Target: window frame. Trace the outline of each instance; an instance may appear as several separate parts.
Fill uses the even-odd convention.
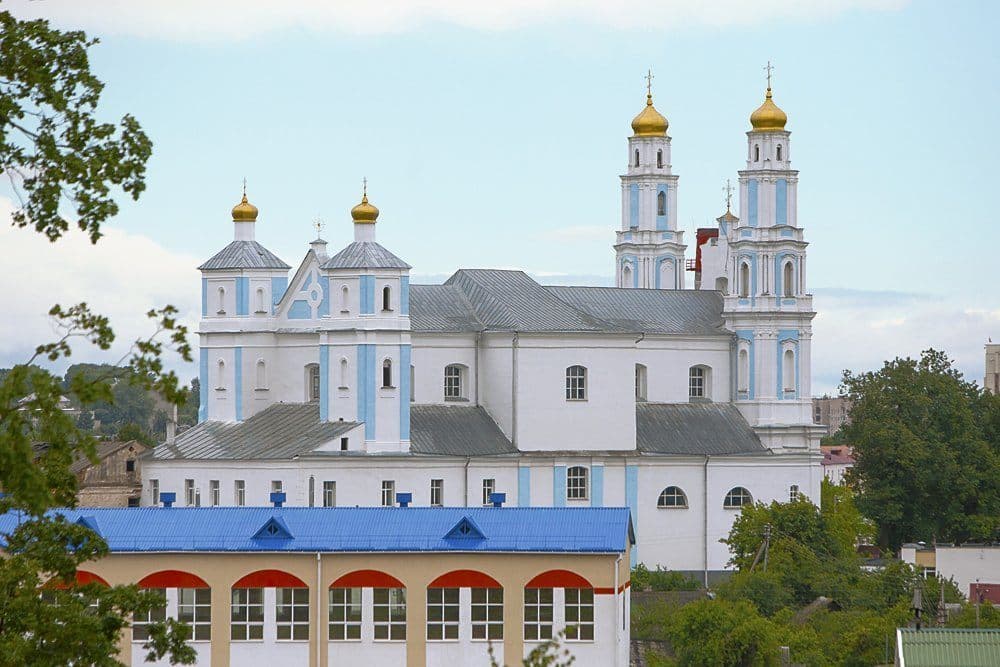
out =
[[[595,637],[594,609],[594,588],[564,588],[564,613],[565,641],[576,643],[593,642]],[[571,620],[571,615],[577,617]],[[571,610],[576,613],[571,614]]]
[[[184,489],[185,505],[191,507],[195,506],[195,501],[196,497],[195,490],[195,480],[190,478],[184,479]]]
[[[323,495],[322,498],[322,507],[336,507],[336,480],[324,480],[322,490]]]
[[[363,604],[363,589],[359,587],[331,587],[328,592],[328,640],[337,642],[348,641],[362,641]],[[334,636],[339,629],[341,636]]]
[[[155,506],[159,505],[160,501],[160,487],[158,478],[150,478],[150,493],[151,505]]]
[[[445,401],[457,401],[467,399],[465,388],[465,365],[454,363],[446,366],[444,370],[444,383],[443,388]]]
[[[395,480],[381,480],[381,507],[391,507],[395,506]],[[389,494],[387,499],[387,493]]]
[[[234,481],[234,500],[235,506],[246,506],[246,487],[245,480],[239,479]]]
[[[166,588],[150,588],[143,591],[147,593],[158,593],[163,597],[164,601],[162,606],[154,607],[141,614],[142,618],[138,620],[139,613],[133,614],[131,626],[132,630],[132,642],[144,642],[149,639],[148,626],[157,623],[165,622],[167,617],[167,609]]]
[[[566,501],[585,501],[589,500],[590,477],[590,469],[585,466],[576,465],[570,466],[566,469]],[[578,473],[582,470],[582,474]]]
[[[230,641],[263,641],[263,631],[265,619],[264,610],[264,589],[257,587],[252,588],[232,588],[230,600]],[[242,630],[241,637],[234,637],[234,632],[238,629]],[[243,616],[237,619],[236,616]]]
[[[648,369],[646,365],[639,363],[635,363],[635,400],[638,402],[646,402],[648,399]]]
[[[502,641],[504,625],[504,599],[502,587],[471,587],[470,592],[470,609],[471,641]],[[476,636],[479,632],[483,636]]]
[[[193,588],[177,587],[177,620],[191,627],[191,641],[211,641],[211,589],[203,587]],[[199,620],[199,611],[203,612],[207,610],[207,620],[203,618]],[[190,596],[189,600],[185,602],[185,596]],[[189,616],[189,620],[185,620],[185,616]]]
[[[310,606],[309,597],[310,589],[306,587],[275,587],[275,626],[277,642],[294,642],[310,640]],[[287,608],[289,612],[288,620],[281,620],[282,611]],[[282,599],[286,592],[290,597],[286,602]],[[287,630],[288,637],[280,636]]]
[[[523,641],[543,642],[553,638],[554,615],[554,588],[524,588],[523,627]]]
[[[221,503],[220,480],[209,480],[210,502],[210,506],[219,506]]]
[[[394,389],[393,380],[393,364],[390,358],[383,359],[381,366],[381,389]]]
[[[741,486],[737,486],[731,488],[727,493],[724,499],[723,509],[736,510],[740,510],[745,506],[754,504],[753,497],[749,490]],[[734,501],[739,497],[739,505]]]
[[[444,507],[444,478],[435,478],[430,480],[430,506],[435,507]]]
[[[310,402],[321,400],[321,380],[319,364],[314,364],[306,365],[307,381],[307,401]]]
[[[427,589],[426,614],[426,642],[441,642],[458,641],[460,637],[459,629],[461,618],[461,601],[460,588],[454,587],[435,587]],[[431,631],[436,628],[440,633]],[[440,636],[431,636],[434,634],[440,634]]]
[[[397,587],[372,587],[372,597],[373,641],[384,642],[406,641],[407,608],[406,595],[406,589]],[[385,610],[384,620],[379,620],[381,608]]]
[[[587,368],[579,364],[575,364],[566,368],[565,373],[565,396],[567,401],[587,401]]]
[[[482,506],[491,506],[490,495],[495,494],[496,482],[495,478],[483,478],[482,483]]]
[[[689,509],[688,500],[686,494],[679,486],[673,485],[669,485],[662,490],[657,499],[657,509]],[[677,502],[678,497],[682,502]],[[675,502],[667,502],[672,499]],[[667,492],[673,491],[672,494]]]
[[[656,201],[657,211],[657,216],[667,216],[667,210],[666,191],[660,190],[657,195]]]
[[[708,368],[702,365],[697,365],[689,367],[688,382],[688,399],[701,399],[708,398]]]

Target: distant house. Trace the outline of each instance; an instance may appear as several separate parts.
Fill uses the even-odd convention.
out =
[[[140,455],[149,448],[135,441],[109,441],[98,443],[97,450],[98,463],[93,463],[85,457],[81,456],[70,466],[70,470],[78,479],[77,503],[82,507],[119,507],[138,506],[142,492]]]
[[[63,412],[73,416],[78,416],[81,410],[72,403],[71,399],[63,395],[59,399],[59,409]],[[36,399],[36,395],[32,393],[18,401],[18,411],[25,411],[29,409],[30,403]]]
[[[851,401],[844,397],[836,397],[824,396],[812,399],[813,417],[813,423],[828,426],[830,436],[837,432],[845,423],[849,422],[849,415],[851,407]]]
[[[821,449],[823,456],[822,466],[823,470],[824,478],[835,484],[843,484],[845,474],[855,463],[852,447],[847,445],[822,445]]]
[[[1000,629],[957,629],[935,628],[922,629],[900,628],[897,632],[895,667],[992,667],[1000,664]]]
[[[923,544],[904,544],[900,551],[900,558],[928,575],[938,574],[942,578],[954,580],[961,593],[973,602],[978,600],[996,605],[1000,604],[1000,545],[990,545],[978,544],[928,546]]]

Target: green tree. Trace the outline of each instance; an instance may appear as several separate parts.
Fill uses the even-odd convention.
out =
[[[852,402],[851,423],[844,428],[848,440],[853,443],[856,462],[849,478],[858,490],[858,508],[877,525],[879,544],[897,551],[903,542],[946,540],[960,543],[972,539],[996,538],[1000,524],[1000,461],[1000,398],[982,392],[975,384],[966,382],[944,353],[927,349],[918,360],[907,358],[886,362],[880,370],[856,374],[845,370],[842,387]]]
[[[778,664],[778,634],[775,625],[761,616],[752,604],[744,600],[718,600],[700,600],[683,606],[673,617],[669,630],[672,645],[680,665],[694,667],[742,667],[772,665]]]
[[[68,523],[51,508],[74,505],[76,485],[68,467],[80,453],[95,461],[95,439],[78,428],[74,418],[60,410],[59,399],[67,389],[83,404],[114,401],[112,381],[78,374],[65,382],[33,364],[40,359],[53,363],[70,356],[73,342],[82,341],[107,351],[115,339],[109,322],[82,303],[68,308],[54,306],[49,314],[61,335],[52,343],[40,344],[31,358],[11,368],[0,380],[0,485],[5,493],[0,500],[0,512],[19,512],[24,519],[12,533],[0,536],[5,548],[0,563],[0,665],[116,665],[119,633],[134,614],[164,603],[161,596],[129,586],[77,585],[77,566],[108,553],[101,537],[83,526]],[[96,115],[102,84],[89,70],[87,49],[95,43],[82,33],[53,30],[46,21],[20,21],[0,10],[0,166],[9,178],[20,204],[14,215],[14,224],[34,229],[56,242],[71,226],[58,212],[64,200],[73,204],[76,225],[97,243],[101,227],[118,209],[110,194],[116,186],[136,198],[144,187],[143,175],[152,146],[133,117],[125,116],[117,126],[99,122]],[[191,361],[186,329],[177,322],[175,309],[169,306],[146,313],[156,325],[151,337],[135,341],[121,366],[147,390],[155,390],[174,402],[181,400],[175,374],[164,370],[162,356],[168,349]],[[172,662],[194,662],[194,650],[184,642],[190,630],[173,620],[156,625],[146,646],[150,660],[168,656]],[[36,461],[33,445],[40,442],[48,445]]]

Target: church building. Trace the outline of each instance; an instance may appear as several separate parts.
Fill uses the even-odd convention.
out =
[[[622,215],[615,241],[615,287],[545,286],[519,270],[460,269],[441,285],[411,284],[405,249],[387,249],[375,240],[380,214],[365,193],[351,212],[355,240],[334,253],[317,237],[295,270],[257,240],[258,211],[245,196],[233,210],[234,240],[200,266],[202,301],[200,329],[200,423],[153,450],[143,462],[143,505],[156,505],[162,492],[176,492],[183,506],[264,506],[272,493],[284,493],[290,506],[393,506],[399,494],[412,494],[413,506],[485,506],[495,492],[517,507],[629,507],[636,533],[630,563],[683,571],[706,581],[728,568],[729,550],[721,543],[743,505],[806,496],[819,503],[821,474],[819,439],[825,429],[812,423],[810,394],[812,298],[806,284],[806,242],[796,212],[798,172],[792,169],[787,116],[774,103],[769,82],[764,102],[750,117],[745,168],[739,171],[739,218],[727,207],[716,227],[698,230],[695,257],[690,260],[677,217],[679,176],[672,169],[667,120],[654,106],[651,93],[633,122],[622,183]]]

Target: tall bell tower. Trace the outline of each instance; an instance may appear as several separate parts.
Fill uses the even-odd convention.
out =
[[[670,157],[671,139],[667,134],[668,120],[653,107],[651,88],[652,75],[650,71],[647,75],[647,106],[632,120],[633,135],[628,139],[627,172],[621,176],[622,198],[622,224],[616,235],[616,286],[627,288],[683,289],[685,276],[683,232],[677,230],[677,190],[678,176],[672,173]]]

